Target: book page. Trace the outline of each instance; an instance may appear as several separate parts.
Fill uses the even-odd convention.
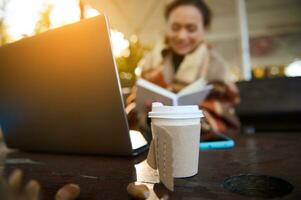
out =
[[[207,82],[204,80],[202,79],[200,79],[196,81],[185,87],[180,91],[176,94],[179,96],[181,96],[185,95],[199,91],[200,91],[206,86]]]
[[[144,112],[145,110],[145,103],[148,102],[160,102],[164,104],[165,105],[176,105],[177,103],[177,95],[148,81],[143,79],[139,79],[136,83],[137,89],[136,103],[136,107],[137,111],[141,111]]]
[[[178,104],[181,105],[198,105],[202,102],[204,101],[204,100],[208,95],[210,91],[213,87],[212,85],[208,85],[203,88],[202,89],[201,91],[197,91],[193,93],[185,94],[187,95],[182,95],[178,97]]]

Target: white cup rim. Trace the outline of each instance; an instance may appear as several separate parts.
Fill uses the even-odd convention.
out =
[[[179,113],[171,112],[173,113],[159,112],[149,112],[148,117],[151,118],[165,118],[176,119],[193,119],[200,118],[204,117],[203,113],[200,111],[198,112],[191,112],[183,113]]]

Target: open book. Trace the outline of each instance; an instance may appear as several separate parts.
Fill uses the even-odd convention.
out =
[[[137,88],[136,107],[138,111],[145,111],[145,103],[148,101],[154,102],[155,101],[163,103],[165,105],[170,105],[174,106],[181,105],[197,105],[203,101],[207,96],[213,87],[212,85],[207,85],[204,80],[200,79],[185,87],[180,91],[176,94],[170,91],[152,83],[144,79],[139,79],[136,83]]]

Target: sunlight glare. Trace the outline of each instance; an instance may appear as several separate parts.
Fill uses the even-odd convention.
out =
[[[56,0],[9,0],[5,12],[5,23],[7,26],[7,31],[13,41],[23,38],[25,36],[31,36],[35,34],[34,30],[37,22],[40,18],[40,15],[49,5],[53,7],[53,9],[50,15],[51,26],[50,28],[58,27],[66,24],[75,22],[79,21],[80,17],[79,0],[66,0],[62,1]]]
[[[111,30],[111,37],[113,49],[113,53],[115,57],[128,56],[129,52],[129,42],[126,38],[125,40],[124,34],[115,30]]]
[[[88,18],[94,17],[99,15],[100,14],[98,10],[95,9],[88,5],[87,5],[85,9],[85,17]]]
[[[7,31],[13,40],[16,40],[20,39],[25,36],[30,36],[34,34],[34,30],[36,22],[39,20],[39,13],[40,11],[43,7],[41,3],[36,3],[36,0],[13,0],[9,1],[6,8],[5,17],[5,23],[7,26]]]
[[[53,5],[53,9],[50,15],[50,19],[52,27],[50,28],[55,28],[63,25],[75,22],[80,20],[80,14],[79,1],[77,0],[66,0],[62,1],[52,0],[48,0],[51,5]]]
[[[285,70],[285,75],[289,77],[294,77],[301,76],[301,60],[295,60],[295,61],[288,65]]]
[[[50,28],[54,28],[78,21],[80,20],[80,15],[79,0],[62,0],[64,1],[56,0],[10,0],[8,3],[7,8],[5,12],[5,24],[7,24],[7,31],[10,37],[13,41],[20,39],[26,36],[31,36],[35,34],[35,28],[37,23],[41,17],[41,13],[45,11],[47,7],[51,6],[50,19]],[[113,49],[113,53],[115,57],[128,57],[130,54],[129,45],[129,41],[125,38],[124,34],[115,30],[111,30],[111,36]],[[85,10],[85,14],[87,18],[96,16],[100,14],[97,10],[86,4]],[[134,37],[131,39],[136,40]]]

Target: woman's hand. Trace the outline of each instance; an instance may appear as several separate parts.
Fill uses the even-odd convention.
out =
[[[163,66],[159,66],[161,67],[158,67],[154,69],[150,69],[143,72],[142,73],[142,78],[143,78],[155,84],[160,86],[161,87],[166,88],[167,86],[167,84],[164,78],[163,71]]]
[[[144,102],[145,110],[147,113],[151,111],[152,109],[152,105],[153,101],[149,100],[147,100]]]

